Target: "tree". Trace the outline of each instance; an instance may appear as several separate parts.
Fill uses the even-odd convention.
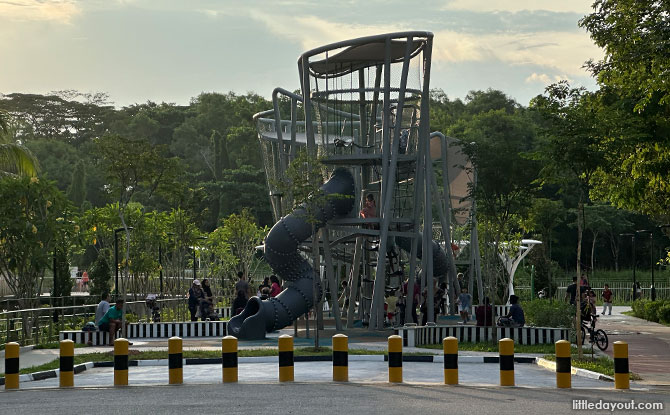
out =
[[[111,292],[111,284],[112,274],[107,257],[108,258],[110,254],[105,252],[99,254],[91,269],[89,274],[91,281],[91,287],[88,293],[92,296],[96,296],[103,297]]]
[[[54,248],[61,234],[74,226],[64,219],[67,211],[72,209],[63,194],[50,182],[36,178],[6,178],[0,178],[0,260],[0,273],[21,308],[31,308],[36,305],[33,299],[41,294],[41,286],[46,269],[52,264]],[[30,336],[33,322],[25,314],[23,330],[26,336]]]
[[[508,113],[507,109],[493,109],[462,120],[453,125],[450,134],[459,138],[477,173],[477,185],[472,190],[477,206],[478,223],[481,229],[485,265],[488,277],[494,277],[501,282],[502,287],[508,287],[508,277],[498,258],[502,251],[505,241],[517,240],[522,219],[530,208],[537,186],[535,182],[539,168],[537,161],[523,156],[534,148],[535,131],[529,119],[521,112]],[[501,297],[506,297],[506,288]],[[492,281],[489,286],[494,286]]]
[[[13,139],[12,135],[8,131],[6,122],[3,117],[0,127],[0,176],[9,175],[13,176],[36,177],[39,170],[39,165],[35,157],[30,150],[23,145],[21,141]]]
[[[68,190],[68,196],[73,203],[77,208],[81,207],[86,198],[86,170],[83,161],[80,160],[76,165],[72,173],[72,177],[71,184]]]
[[[70,296],[72,287],[72,281],[69,269],[69,262],[67,246],[63,241],[54,248],[53,261],[53,285],[51,293],[52,297],[61,297]]]
[[[542,126],[542,141],[534,155],[536,159],[542,162],[543,167],[540,172],[542,184],[555,184],[564,192],[574,192],[577,196],[577,247],[576,270],[577,278],[581,277],[581,256],[584,225],[584,206],[588,203],[591,179],[595,171],[603,165],[604,153],[598,133],[598,125],[607,121],[598,119],[598,112],[594,110],[593,95],[580,88],[572,88],[565,80],[546,88],[546,94],[535,98],[531,102],[531,107],[543,116],[545,122]],[[579,357],[582,358],[581,333],[578,329],[578,339]],[[581,323],[581,308],[576,306],[577,320],[577,328]],[[577,284],[577,297],[579,302],[580,296],[580,288]]]
[[[601,89],[598,93],[601,117],[607,121],[599,125],[602,130],[602,142],[607,148],[605,163],[593,176],[593,197],[609,201],[619,207],[654,215],[666,222],[670,217],[668,207],[670,200],[670,127],[667,121],[670,114],[670,85],[667,81],[670,64],[667,52],[670,48],[670,3],[663,0],[596,0],[593,4],[594,11],[580,20],[580,25],[588,30],[594,42],[604,50],[603,60],[586,62],[588,67],[597,79]]]

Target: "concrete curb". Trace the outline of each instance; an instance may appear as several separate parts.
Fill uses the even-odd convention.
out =
[[[19,375],[19,383],[37,381],[52,378],[57,378],[59,375],[59,369],[53,369],[55,370],[50,370],[31,373],[32,374],[25,374]],[[94,367],[94,362],[89,362],[81,364],[74,366],[74,373],[77,374]],[[5,379],[3,376],[0,380],[0,385],[5,385]]]
[[[571,374],[574,375],[591,379],[606,381],[610,382],[614,382],[613,377],[602,374],[584,369],[579,368],[571,367]],[[535,362],[537,365],[555,372],[556,368],[556,362],[541,358],[537,357]]]

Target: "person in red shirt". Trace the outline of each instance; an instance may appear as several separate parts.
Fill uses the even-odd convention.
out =
[[[270,297],[275,297],[281,293],[281,288],[278,277],[274,275],[270,275],[271,286]]]
[[[609,306],[609,311],[608,315],[611,315],[612,309],[612,292],[609,288],[609,284],[605,284],[604,289],[602,293],[602,297],[604,302],[604,306],[603,308],[602,315],[605,315],[605,313]]]

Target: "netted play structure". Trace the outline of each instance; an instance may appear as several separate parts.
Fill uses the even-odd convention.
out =
[[[461,151],[458,141],[429,131],[429,87],[433,34],[417,31],[378,35],[339,42],[305,52],[298,60],[301,92],[294,93],[278,87],[273,93],[273,109],[254,115],[263,154],[273,212],[277,223],[268,234],[264,246],[264,255],[274,272],[287,283],[281,294],[267,300],[252,298],[242,313],[230,320],[228,332],[242,339],[264,338],[265,333],[283,328],[315,306],[326,288],[337,328],[341,329],[345,314],[348,328],[359,322],[375,330],[384,326],[384,293],[399,290],[407,277],[407,310],[413,307],[415,277],[428,301],[428,321],[434,321],[433,298],[437,282],[446,282],[450,299],[459,292],[454,249],[461,250],[451,237],[454,226],[470,227],[469,240],[476,241],[476,230],[473,205],[468,197],[473,180],[471,164]],[[302,154],[318,163],[323,181],[319,198],[297,205],[289,186],[281,185],[289,180],[286,170]],[[481,291],[477,243],[458,259],[470,264],[470,281],[476,280]],[[340,280],[347,280],[345,309],[341,311],[337,299]],[[431,255],[423,255],[427,247]]]

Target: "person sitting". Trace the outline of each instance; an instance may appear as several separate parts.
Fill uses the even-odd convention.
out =
[[[274,297],[278,296],[281,292],[282,291],[279,279],[276,275],[271,275],[270,278],[271,286],[270,293],[270,297]]]
[[[510,325],[512,327],[523,327],[525,324],[525,318],[524,313],[522,307],[518,304],[519,297],[515,295],[511,295],[509,299],[511,306],[509,311],[505,317],[509,319]]]
[[[490,304],[490,300],[487,296],[484,299],[484,304],[476,307],[475,311],[477,326],[493,326],[493,318],[492,307]]]
[[[124,301],[123,299],[117,299],[115,305],[110,307],[98,323],[98,329],[102,332],[109,332],[110,336],[110,340],[109,344],[112,345],[115,340],[117,331],[122,328],[123,311]]]
[[[239,290],[237,293],[237,297],[235,299],[233,303],[233,310],[235,315],[239,314],[243,311],[246,306],[247,302],[246,294],[243,290]]]

